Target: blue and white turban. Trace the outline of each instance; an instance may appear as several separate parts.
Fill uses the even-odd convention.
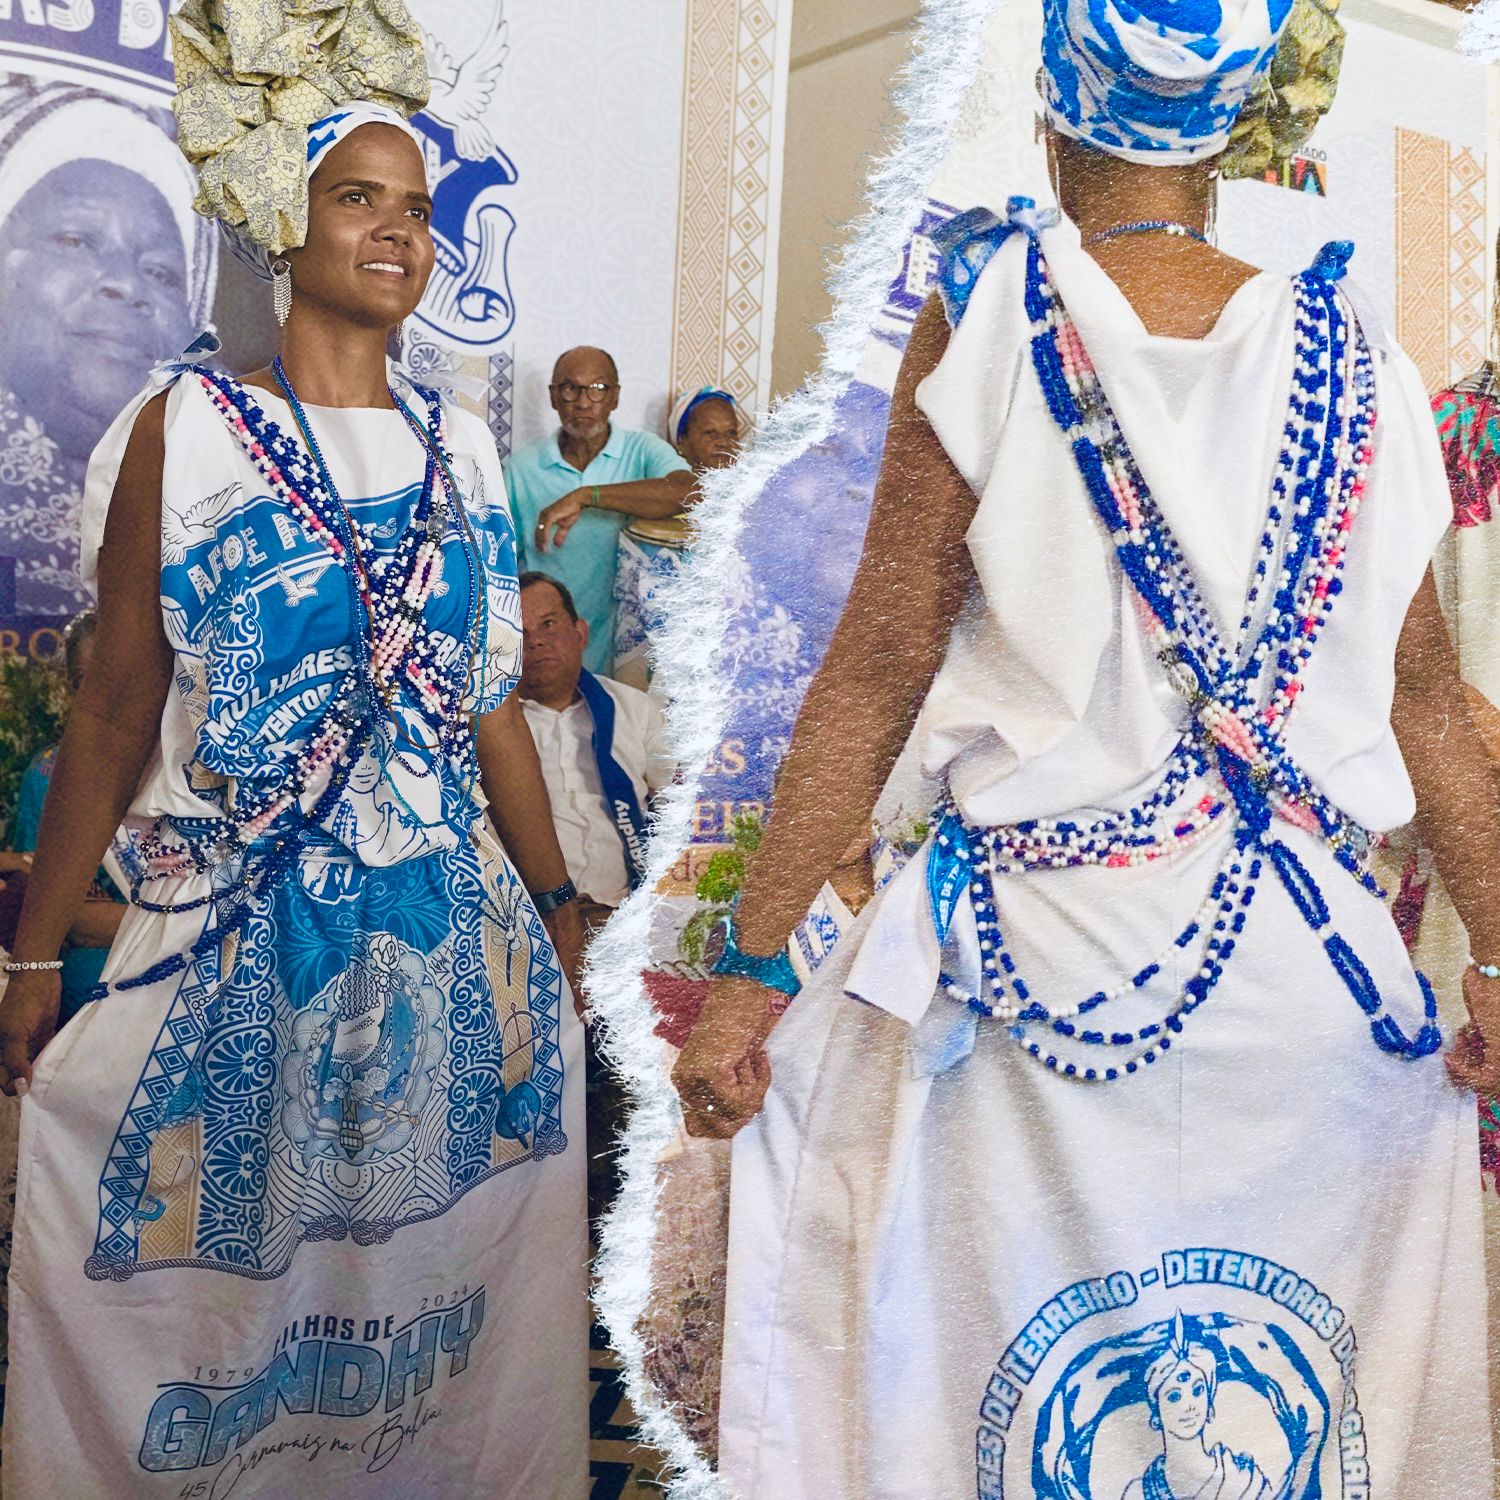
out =
[[[422,136],[400,111],[381,104],[362,101],[345,105],[307,127],[306,162],[306,182],[310,184],[313,175],[333,149],[357,129],[368,124],[390,125],[408,135],[422,151],[425,171],[426,154]],[[262,279],[271,279],[274,256],[245,232],[242,226],[234,226],[219,220],[237,257]]]
[[[700,405],[708,401],[717,400],[726,403],[740,421],[741,413],[734,396],[723,389],[711,386],[704,386],[682,392],[674,403],[669,413],[666,426],[667,439],[675,446],[682,439],[691,413]]]
[[[307,144],[307,174],[309,181],[331,150],[355,130],[367,124],[384,124],[393,126],[409,136],[419,147],[423,148],[423,138],[402,113],[385,105],[371,102],[356,102],[347,105],[309,126]]]
[[[1059,132],[1120,158],[1149,164],[1174,165],[1214,155],[1226,148],[1235,118],[1275,54],[1278,39],[1293,6],[1290,0],[1058,0],[1044,0],[1043,71],[1047,119]]]

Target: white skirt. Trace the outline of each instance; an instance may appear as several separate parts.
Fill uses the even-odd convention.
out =
[[[1360,1010],[1268,866],[1237,953],[1169,1054],[1117,1083],[1078,1083],[1038,1066],[995,1020],[979,1023],[970,1054],[944,1070],[919,1028],[843,993],[853,955],[867,939],[889,962],[895,922],[912,928],[913,971],[920,971],[921,875],[888,888],[784,1018],[770,1044],[774,1079],[764,1113],[735,1140],[720,1448],[722,1478],[735,1500],[959,1500],[1369,1499],[1472,1500],[1492,1494],[1476,1119],[1472,1099],[1450,1085],[1440,1055],[1409,1063],[1377,1049]],[[1166,887],[1132,871],[1033,876],[1002,894],[1001,917],[1042,1001],[1078,1000],[1108,971],[1129,973],[1177,930],[1186,891],[1201,899],[1211,862]],[[1409,963],[1390,917],[1306,839],[1296,846],[1406,1031],[1415,1032],[1421,1007]]]
[[[320,1500],[483,1496],[579,1500],[587,1493],[588,1371],[582,1033],[542,926],[499,848],[481,838],[478,863],[365,872],[363,886],[322,899],[341,872],[305,868],[288,897],[211,957],[225,977],[194,995],[197,968],[92,1004],[41,1055],[23,1109],[10,1306],[11,1361],[3,1447],[6,1500],[318,1496]],[[110,960],[114,976],[131,975],[193,942],[204,914],[152,915],[132,909]]]

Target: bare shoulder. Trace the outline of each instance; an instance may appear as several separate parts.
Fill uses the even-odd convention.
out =
[[[1206,258],[1209,266],[1208,275],[1226,295],[1230,295],[1242,285],[1263,274],[1263,268],[1236,258],[1215,247],[1210,247]]]
[[[1090,248],[1088,253],[1128,300],[1149,334],[1191,340],[1210,334],[1234,294],[1262,273],[1260,269],[1210,247],[1182,238],[1157,237],[1111,240]]]
[[[100,567],[107,567],[124,552],[135,553],[142,551],[159,530],[165,451],[167,405],[170,391],[164,391],[150,398],[137,414],[126,444],[105,519],[100,559]]]
[[[137,415],[128,440],[120,471],[117,490],[130,486],[137,486],[144,480],[153,480],[159,489],[165,451],[166,410],[170,392],[164,390],[148,400]]]
[[[971,519],[976,501],[973,491],[954,465],[917,400],[917,387],[937,368],[948,347],[950,329],[941,299],[935,294],[927,299],[914,325],[892,399],[880,477],[876,487],[872,514],[876,521],[866,532],[866,556],[885,549],[897,556],[930,549],[940,553],[954,535],[960,535]],[[915,530],[907,523],[918,520]]]
[[[144,694],[144,700],[159,714],[168,657],[161,616],[159,578],[161,555],[162,498],[167,409],[170,390],[153,395],[135,416],[105,518],[98,560],[99,642],[87,680],[96,686],[99,711],[116,720],[128,705],[103,702],[127,683]]]

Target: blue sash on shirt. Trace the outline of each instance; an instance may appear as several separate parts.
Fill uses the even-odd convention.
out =
[[[612,752],[616,712],[615,701],[590,671],[581,670],[578,688],[590,712],[593,724],[592,744],[603,792],[622,845],[630,889],[634,890],[641,882],[645,869],[646,822],[630,776],[614,757]]]

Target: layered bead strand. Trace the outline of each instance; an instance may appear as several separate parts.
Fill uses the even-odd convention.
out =
[[[1373,376],[1363,339],[1349,337],[1349,320],[1335,291],[1323,278],[1308,273],[1294,282],[1298,357],[1258,561],[1285,552],[1274,604],[1258,637],[1248,631],[1267,571],[1253,575],[1238,651],[1223,646],[1178,545],[1144,483],[1075,328],[1053,287],[1036,241],[1029,246],[1028,306],[1034,307],[1033,354],[1054,418],[1073,440],[1081,472],[1127,574],[1149,607],[1152,643],[1209,742],[1241,765],[1250,789],[1262,791],[1275,811],[1304,829],[1319,829],[1338,852],[1352,843],[1343,818],[1312,791],[1280,745],[1304,668],[1337,596],[1346,542],[1364,493],[1374,415]],[[1257,673],[1249,666],[1276,653],[1277,673],[1259,723],[1251,704]],[[1296,498],[1289,526],[1283,520],[1288,475],[1297,475]]]
[[[364,624],[352,643],[356,660],[308,731],[302,749],[280,777],[264,787],[237,787],[233,816],[164,825],[139,837],[137,850],[146,880],[155,880],[219,867],[271,832],[282,816],[322,783],[310,820],[315,822],[333,808],[360,753],[374,731],[378,704],[401,679],[411,684],[416,710],[437,736],[439,748],[465,782],[474,775],[472,737],[462,706],[465,685],[456,669],[443,666],[438,645],[424,625],[424,609],[441,577],[442,542],[461,504],[442,442],[438,398],[426,392],[432,420],[426,429],[393,391],[393,399],[427,451],[423,487],[411,519],[392,552],[371,562],[376,547],[341,502],[311,428],[277,361],[277,373],[307,445],[304,451],[272,422],[243,385],[204,368],[192,372],[259,474],[286,506],[308,538],[324,549],[348,578]],[[471,586],[467,639],[483,609],[480,574],[469,556]],[[138,888],[132,897],[148,909],[183,910],[206,904],[212,897],[166,908],[141,899]]]
[[[1308,781],[1282,744],[1314,647],[1340,592],[1348,539],[1365,493],[1374,419],[1374,377],[1368,349],[1329,278],[1317,268],[1294,281],[1296,362],[1268,509],[1238,630],[1232,643],[1223,641],[1184,555],[1141,475],[1076,328],[1058,297],[1034,233],[1029,241],[1026,304],[1032,323],[1032,359],[1053,417],[1073,448],[1079,472],[1140,604],[1148,639],[1192,715],[1155,788],[1134,807],[1093,820],[1043,819],[987,829],[967,825],[951,801],[938,814],[948,857],[967,865],[985,997],[975,997],[944,974],[943,991],[986,1017],[1002,1020],[1028,1056],[1069,1076],[1108,1081],[1156,1061],[1218,982],[1243,929],[1267,852],[1285,884],[1294,865],[1313,892],[1292,894],[1321,938],[1327,907],[1288,846],[1265,838],[1273,816],[1320,837],[1368,890],[1382,894],[1362,862],[1369,839]],[[1003,938],[995,900],[996,881],[1006,875],[1087,865],[1122,868],[1181,858],[1229,815],[1237,833],[1199,910],[1166,951],[1198,948],[1194,971],[1164,1015],[1134,1029],[1090,1029],[1078,1019],[1146,988],[1163,970],[1166,954],[1115,986],[1062,1009],[1050,1009],[1033,999]],[[1417,1057],[1435,1046],[1430,1009],[1418,1038],[1410,1041],[1380,1005],[1371,980],[1335,932],[1323,939],[1336,968],[1369,1016],[1374,1039],[1385,1049]],[[1097,1067],[1057,1055],[1030,1033],[1039,1024],[1076,1046],[1117,1048],[1125,1056]],[[1211,780],[1222,788],[1191,794]]]

